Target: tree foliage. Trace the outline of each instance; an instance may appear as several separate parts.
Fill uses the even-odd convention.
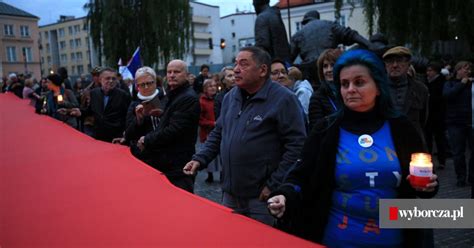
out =
[[[90,31],[94,47],[99,51],[99,55],[104,54],[108,64],[114,64],[121,58],[125,59],[130,57],[134,50],[139,46],[141,47],[141,55],[145,64],[150,65],[157,64],[161,61],[166,61],[172,58],[182,58],[189,46],[191,15],[190,3],[186,0],[162,0],[158,1],[152,0],[90,0],[83,6],[88,12],[87,21],[90,26]]]
[[[365,16],[369,29],[369,34],[376,32],[383,32],[392,44],[411,44],[415,49],[419,49],[421,53],[431,55],[435,41],[445,41],[454,40],[456,36],[461,41],[465,42],[470,45],[471,51],[474,51],[474,0],[426,0],[422,1],[400,0],[362,0]],[[377,23],[377,30],[375,30],[375,23]]]

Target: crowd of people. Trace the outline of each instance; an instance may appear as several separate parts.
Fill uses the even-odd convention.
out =
[[[133,79],[122,79],[116,70],[107,67],[93,68],[91,81],[81,77],[72,85],[64,68],[36,82],[31,78],[10,74],[0,89],[31,101],[37,113],[51,116],[99,140],[129,146],[133,155],[164,174],[174,185],[192,193],[197,171],[206,168],[208,175],[206,182],[214,182],[214,173],[219,172],[223,194],[221,203],[239,213],[313,241],[332,247],[429,247],[433,240],[431,230],[378,229],[378,200],[384,198],[432,198],[439,188],[436,170],[444,170],[448,156],[453,158],[458,188],[474,184],[473,148],[468,164],[465,155],[474,135],[472,62],[458,61],[452,68],[434,61],[419,65],[412,63],[414,56],[411,50],[402,46],[392,46],[376,53],[360,49],[345,51],[339,48],[318,51],[318,56],[306,60],[316,71],[310,73],[319,77],[315,80],[306,77],[299,66],[288,66],[287,61],[272,57],[259,47],[244,47],[238,53],[233,67],[224,67],[217,73],[211,75],[209,66],[202,64],[199,76],[189,73],[187,64],[181,60],[171,60],[166,67],[166,76],[162,78],[151,68],[146,66],[137,70]],[[428,185],[420,188],[410,185],[409,163],[412,153],[429,152],[438,159]],[[309,15],[306,22],[320,19]],[[353,33],[352,38],[365,42]]]

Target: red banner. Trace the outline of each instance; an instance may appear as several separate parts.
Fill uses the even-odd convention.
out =
[[[0,247],[141,247],[146,246],[179,247],[319,247],[319,246],[287,234],[240,215],[234,214],[228,209],[175,187],[159,172],[134,158],[125,147],[97,141],[50,117],[37,115],[27,101],[21,100],[10,94],[0,94]]]

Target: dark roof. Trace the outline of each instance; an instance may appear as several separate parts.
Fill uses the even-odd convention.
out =
[[[33,15],[27,12],[10,5],[3,2],[0,2],[0,15],[18,16],[23,17],[34,18],[39,19],[39,17]]]
[[[78,20],[85,19],[88,17],[86,16],[82,17],[79,17],[71,19],[70,19],[63,21],[58,21],[53,23],[47,24],[40,26],[38,27],[41,28],[42,28],[55,25],[64,23]]]

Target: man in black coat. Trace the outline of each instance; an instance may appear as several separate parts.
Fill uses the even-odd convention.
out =
[[[255,23],[255,46],[262,48],[269,53],[272,59],[278,58],[287,63],[291,63],[290,58],[290,44],[289,46],[286,30],[283,23],[280,12],[278,8],[269,6],[269,0],[253,0],[253,5],[255,9],[257,16]]]
[[[432,152],[433,142],[433,136],[436,142],[438,157],[438,169],[444,169],[446,158],[446,151],[445,147],[447,143],[447,140],[445,135],[446,129],[444,121],[445,121],[445,105],[443,97],[443,90],[445,82],[445,78],[441,74],[441,65],[437,63],[430,63],[427,67],[426,73],[427,77],[427,86],[429,90],[429,105],[428,120],[425,129],[425,137],[429,151]]]
[[[195,145],[197,138],[197,130],[199,122],[200,110],[200,106],[198,97],[187,81],[187,66],[185,62],[181,60],[172,60],[167,67],[168,92],[167,96],[168,100],[164,107],[164,111],[160,118],[160,122],[158,128],[142,137],[138,140],[137,145],[142,151],[152,151],[153,157],[149,159],[151,166],[164,173],[173,185],[193,193],[194,183],[194,177],[185,175],[182,170],[184,166],[191,158],[195,151]]]
[[[108,68],[104,68],[100,73],[99,78],[101,85],[101,87],[94,88],[90,93],[90,104],[86,111],[88,113],[94,116],[94,138],[107,142],[111,142],[113,138],[121,137],[125,128],[125,123],[128,107],[130,103],[130,96],[122,90],[116,87],[117,83],[118,83],[115,70]]]

